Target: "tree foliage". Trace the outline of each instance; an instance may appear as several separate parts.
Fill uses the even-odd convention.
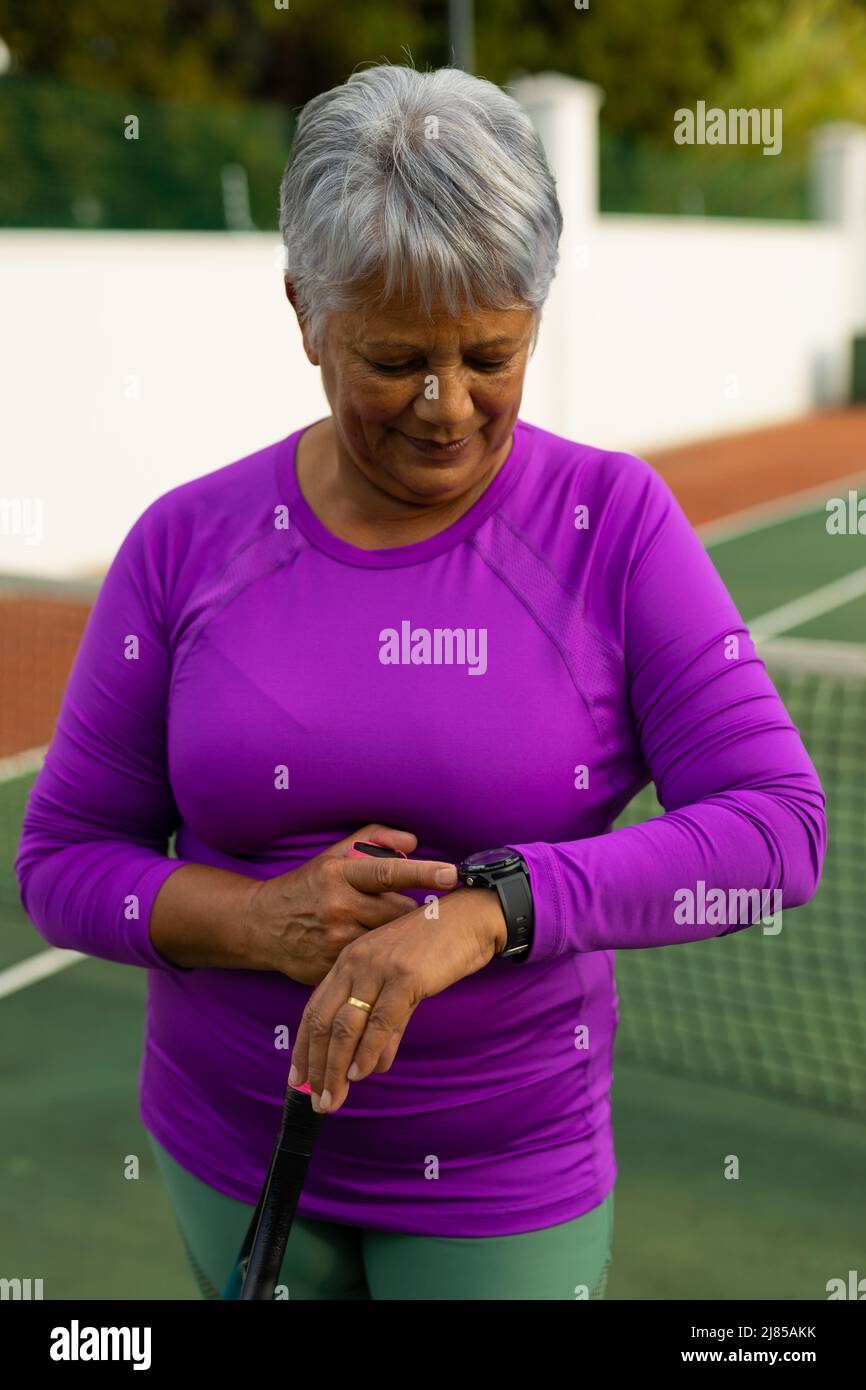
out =
[[[712,105],[783,106],[792,134],[822,118],[866,119],[866,0],[590,0],[589,10],[577,10],[572,0],[475,0],[477,72],[503,84],[518,72],[562,71],[596,82],[605,92],[604,120],[611,129],[668,140],[673,110],[702,98]],[[277,8],[280,0],[70,0],[0,0],[0,34],[13,52],[19,72],[64,77],[101,88],[120,88],[156,98],[231,105],[252,99],[297,107],[316,93],[341,82],[360,63],[412,60],[420,69],[449,62],[447,0],[288,0],[289,9]]]

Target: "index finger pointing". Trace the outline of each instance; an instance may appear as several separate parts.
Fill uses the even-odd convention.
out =
[[[346,881],[358,891],[372,893],[394,890],[455,887],[458,881],[456,865],[441,861],[433,861],[389,858],[350,858],[342,861]]]

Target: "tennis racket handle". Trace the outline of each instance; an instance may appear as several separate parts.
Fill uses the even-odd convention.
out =
[[[284,1104],[280,1133],[274,1149],[264,1187],[247,1233],[240,1260],[242,1285],[239,1295],[240,1301],[272,1301],[315,1140],[325,1115],[313,1112],[308,1085],[301,1087],[288,1086]]]
[[[279,1151],[309,1158],[322,1122],[327,1117],[324,1112],[318,1113],[312,1109],[311,1090],[308,1080],[299,1086],[288,1085],[283,1112],[279,1146]]]

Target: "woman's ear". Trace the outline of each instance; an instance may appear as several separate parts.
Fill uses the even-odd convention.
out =
[[[314,351],[310,345],[307,328],[307,320],[298,307],[295,288],[289,276],[284,275],[284,285],[286,296],[295,311],[298,321],[302,336],[304,349],[309,361],[314,365],[321,365],[318,353]]]

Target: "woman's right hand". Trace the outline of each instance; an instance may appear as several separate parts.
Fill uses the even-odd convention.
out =
[[[315,986],[325,978],[344,948],[358,937],[405,914],[416,911],[418,904],[401,889],[453,889],[457,884],[456,866],[449,863],[385,857],[355,858],[349,855],[355,840],[375,841],[409,855],[417,846],[416,835],[375,823],[366,825],[297,868],[260,883],[250,898],[246,924],[248,948],[260,961],[259,968],[280,971],[296,981]]]

